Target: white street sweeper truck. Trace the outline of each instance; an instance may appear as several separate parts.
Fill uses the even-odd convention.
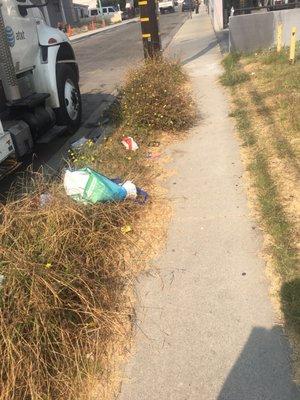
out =
[[[52,28],[46,24],[41,10],[46,4],[34,4],[27,0],[0,0],[0,179],[12,170],[25,158],[32,153],[36,144],[41,143],[48,143],[57,136],[65,132],[75,132],[79,126],[81,118],[81,98],[78,84],[79,80],[79,73],[73,49],[66,35],[58,29]]]

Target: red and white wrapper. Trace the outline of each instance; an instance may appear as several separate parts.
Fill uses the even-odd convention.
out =
[[[124,145],[127,150],[135,151],[139,148],[137,143],[136,143],[132,137],[126,136],[127,137],[123,137],[122,142],[123,146]]]

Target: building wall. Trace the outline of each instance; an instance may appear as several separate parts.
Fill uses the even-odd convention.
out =
[[[77,1],[79,3],[83,5],[89,6],[87,7],[89,8],[93,8],[97,7],[97,0],[75,0],[75,2]]]
[[[283,41],[284,45],[289,45],[291,30],[295,25],[299,36],[300,28],[300,9],[296,8],[297,9],[284,10],[261,13],[257,13],[248,15],[242,15],[230,17],[229,22],[229,33],[230,51],[235,51],[250,52],[262,49],[266,49],[275,45],[276,39],[276,28],[279,22],[283,24]]]
[[[75,19],[77,22],[84,18],[87,18],[88,16],[88,6],[84,6],[79,4],[73,3],[75,15]]]
[[[223,29],[223,0],[209,0],[208,7],[209,13],[211,17],[213,27],[215,31],[219,31]]]
[[[72,0],[49,0],[47,8],[51,26],[57,27],[59,23],[62,23],[73,24],[75,20],[75,14],[74,12]]]

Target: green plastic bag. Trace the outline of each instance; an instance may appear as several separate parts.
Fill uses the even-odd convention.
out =
[[[77,201],[81,202],[94,204],[100,202],[117,201],[121,201],[125,199],[127,194],[126,190],[121,186],[112,181],[106,177],[87,167],[76,171],[66,171],[64,179],[64,185],[67,194]]]

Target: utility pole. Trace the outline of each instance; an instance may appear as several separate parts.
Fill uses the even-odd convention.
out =
[[[157,12],[157,4],[156,0],[139,0],[138,4],[140,7],[140,16],[142,35],[144,54],[145,58],[153,57],[161,52],[161,42],[159,32]]]
[[[96,5],[99,10],[100,8],[100,13],[102,17],[103,15],[103,11],[102,4],[101,0],[97,0]]]

